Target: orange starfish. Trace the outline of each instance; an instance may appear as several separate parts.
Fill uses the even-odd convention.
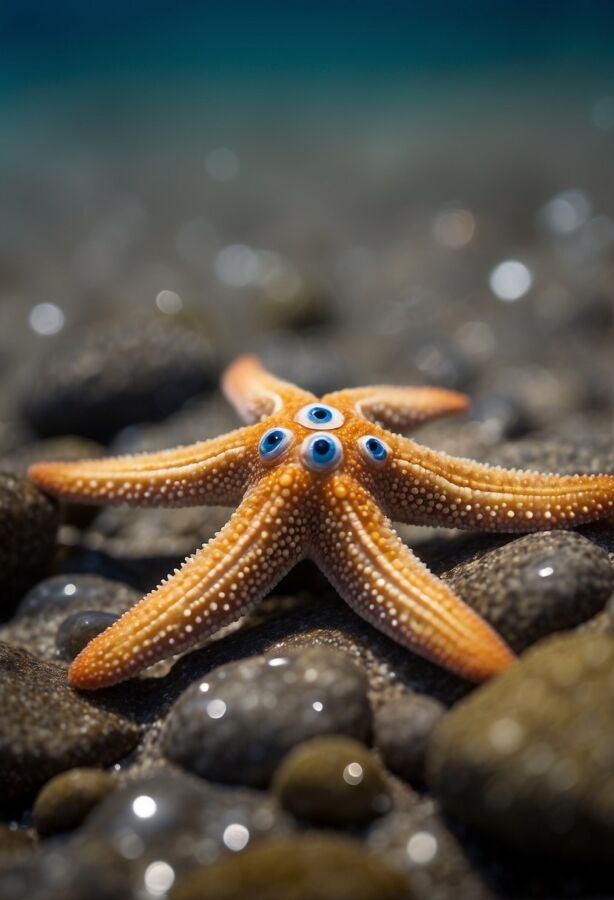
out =
[[[124,680],[158,660],[181,651],[248,612],[299,559],[313,558],[351,608],[393,639],[468,679],[480,681],[502,671],[515,660],[511,651],[492,629],[421,563],[393,531],[389,519],[418,524],[517,532],[570,527],[609,515],[614,503],[614,476],[558,476],[490,467],[430,450],[398,434],[436,416],[466,410],[469,401],[462,394],[434,388],[370,387],[332,392],[321,399],[266,372],[253,357],[241,357],[227,370],[222,385],[228,398],[248,425],[221,437],[170,451],[74,463],[42,463],[30,467],[30,478],[45,491],[79,502],[125,504],[136,506],[240,505],[225,527],[160,586],[87,645],[72,664],[68,678],[75,687],[95,689]]]

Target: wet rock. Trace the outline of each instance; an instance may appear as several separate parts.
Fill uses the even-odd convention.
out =
[[[0,571],[4,593],[13,596],[16,591],[30,583],[38,568],[45,563],[53,551],[59,519],[59,506],[26,480],[0,472]]]
[[[0,639],[22,647],[45,659],[56,659],[58,655],[57,639],[59,630],[67,619],[85,612],[94,612],[114,617],[120,615],[141,599],[142,594],[122,583],[94,575],[59,575],[43,580],[27,593],[17,608],[14,618],[0,630]]]
[[[107,765],[121,758],[135,746],[140,736],[140,729],[129,719],[96,706],[94,701],[79,695],[67,685],[65,671],[59,667],[39,660],[22,649],[0,643],[0,718],[2,725],[0,736],[0,804],[10,807],[25,803],[33,793],[57,773],[82,765]]]
[[[53,844],[0,874],[0,896],[5,900],[80,900],[86,897],[90,900],[133,900],[134,895],[130,887],[128,865],[123,857],[101,842],[81,841],[68,844]]]
[[[374,741],[386,765],[394,772],[407,780],[422,780],[424,773],[425,756],[428,743],[433,731],[445,712],[443,704],[431,697],[414,693],[410,693],[391,699],[377,710],[374,719]]]
[[[555,472],[561,474],[596,474],[614,472],[614,452],[611,432],[604,433],[588,433],[583,437],[573,436],[534,438],[527,438],[521,441],[502,445],[489,453],[488,462],[510,468],[528,469],[548,473]]]
[[[213,786],[179,771],[169,770],[129,782],[104,800],[91,814],[84,828],[84,833],[106,843],[132,860],[132,882],[135,890],[143,892],[150,884],[152,865],[160,864],[158,871],[160,878],[171,872],[173,877],[204,863],[214,862],[222,854],[239,851],[264,838],[285,835],[293,830],[292,821],[269,796],[249,790]]]
[[[108,613],[89,610],[72,614],[61,623],[56,635],[56,644],[59,656],[66,660],[73,660],[89,642],[116,622],[119,617]]]
[[[48,835],[73,830],[79,827],[88,815],[117,785],[117,779],[109,773],[98,769],[77,768],[61,773],[48,781],[38,794],[33,807],[33,821],[40,835]]]
[[[428,780],[446,810],[490,835],[532,854],[548,854],[561,859],[609,861],[614,830],[614,727],[611,712],[614,701],[614,637],[587,633],[554,637],[535,648],[507,672],[479,689],[445,716],[434,735],[428,753]]]
[[[99,324],[80,334],[73,334],[35,371],[23,399],[22,410],[26,419],[40,436],[75,434],[104,442],[121,428],[136,422],[161,419],[179,407],[188,399],[211,386],[214,379],[213,357],[210,342],[198,331],[160,320],[152,320],[142,323],[111,323]]]
[[[220,860],[217,864],[200,869],[178,882],[171,894],[172,900],[241,900],[248,897],[264,900],[406,900],[414,896],[403,876],[391,869],[375,855],[365,850],[363,845],[345,838],[312,834],[281,840],[269,840],[236,856]]]
[[[614,589],[614,569],[605,551],[575,532],[552,531],[527,535],[489,552],[474,561],[459,565],[445,576],[445,580],[466,602],[489,622],[517,653],[546,635],[577,626],[602,610]]]
[[[488,900],[492,895],[479,874],[475,872],[461,845],[437,813],[432,800],[419,801],[411,810],[394,811],[384,818],[376,822],[369,831],[367,842],[370,849],[376,852],[392,867],[407,874],[413,890],[413,896],[420,900]]]
[[[281,804],[296,816],[318,824],[339,826],[364,824],[389,810],[390,802],[383,772],[373,755],[361,744],[353,739],[334,736],[312,738],[295,747],[281,763],[274,777],[273,789]]]
[[[266,785],[283,756],[295,745],[308,738],[324,734],[337,733],[364,739],[369,732],[371,720],[365,676],[345,654],[330,649],[314,648],[243,660],[223,666],[190,687],[174,705],[165,724],[162,742],[163,750],[168,758],[203,777],[217,781],[258,786]]]

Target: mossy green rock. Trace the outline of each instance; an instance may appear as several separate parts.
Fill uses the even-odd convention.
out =
[[[519,663],[462,702],[442,720],[431,741],[428,758],[428,781],[447,811],[512,845],[537,854],[547,853],[561,859],[610,860],[614,835],[614,638],[609,635],[586,633],[555,637],[535,647]]]
[[[114,789],[117,780],[109,773],[98,769],[76,768],[56,776],[46,783],[37,796],[33,809],[33,820],[40,834],[46,835],[73,830],[80,825],[95,806]]]
[[[233,856],[226,856],[215,863],[192,873],[178,882],[171,894],[172,900],[283,900],[411,900],[413,895],[404,876],[391,869],[379,858],[362,845],[349,839],[312,833],[304,836],[260,842],[253,847]]]
[[[273,788],[282,805],[297,817],[321,824],[341,826],[366,823],[391,808],[384,775],[377,761],[364,745],[352,739],[334,736],[327,736],[306,741],[291,751],[281,764],[274,778]]]

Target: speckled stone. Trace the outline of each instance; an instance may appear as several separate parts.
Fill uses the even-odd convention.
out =
[[[395,773],[408,780],[422,780],[424,775],[425,753],[431,734],[445,712],[443,704],[431,697],[414,693],[410,693],[391,699],[377,710],[374,719],[374,741],[387,767]]]
[[[446,825],[431,800],[420,800],[411,810],[395,811],[374,823],[367,836],[367,845],[392,867],[407,874],[416,900],[490,900],[493,896],[480,875],[474,869],[462,846]]]
[[[73,660],[89,642],[112,625],[118,620],[118,616],[108,613],[89,610],[75,613],[65,619],[59,627],[56,636],[56,644],[59,656],[66,660]]]
[[[285,836],[294,830],[293,821],[270,796],[255,791],[210,785],[201,780],[177,770],[169,769],[130,781],[106,798],[90,815],[83,829],[83,834],[104,842],[131,860],[133,888],[138,895],[144,894],[151,863],[161,863],[170,868],[175,878],[199,865],[214,862],[223,854],[237,852],[264,838]]]
[[[546,853],[563,860],[572,859],[610,861],[614,826],[614,719],[611,714],[614,704],[614,637],[587,633],[553,637],[527,653],[514,667],[478,690],[445,716],[432,738],[428,756],[428,781],[447,811],[509,844],[534,854]]]
[[[35,371],[23,398],[22,409],[27,422],[42,436],[74,434],[104,442],[121,428],[133,423],[163,418],[191,397],[212,386],[215,373],[211,345],[199,331],[164,320],[130,323],[124,322],[99,324],[86,331],[69,336]]]
[[[44,659],[56,659],[58,655],[57,640],[58,630],[68,618],[80,613],[90,611],[116,616],[121,614],[141,599],[142,594],[122,583],[94,575],[75,574],[71,575],[59,575],[43,580],[29,591],[21,601],[12,620],[0,629],[0,639],[24,648]]]
[[[59,506],[24,479],[0,472],[0,580],[5,594],[11,594],[31,580],[37,569],[45,563],[53,551],[59,519]],[[5,596],[2,605],[7,605]]]
[[[319,824],[337,826],[365,824],[388,811],[390,804],[386,782],[380,765],[366,747],[355,740],[331,735],[312,739],[297,746],[283,760],[274,776],[273,790],[282,805],[299,818]]]
[[[471,606],[491,624],[516,652],[520,652],[546,635],[577,626],[602,610],[614,589],[614,569],[605,551],[576,532],[551,531],[526,535],[483,555],[477,560],[459,565],[448,573],[444,580]]]
[[[364,739],[369,732],[371,721],[365,676],[344,653],[328,649],[315,647],[310,649],[247,659],[221,667],[190,687],[176,702],[165,723],[162,745],[168,758],[203,777],[217,781],[262,786],[267,784],[281,759],[295,745],[308,738],[324,734],[337,733]]]
[[[179,882],[171,892],[171,900],[244,900],[249,897],[260,900],[409,900],[414,896],[403,876],[388,867],[382,860],[358,843],[342,837],[313,833],[299,837],[266,841],[238,855],[221,860],[217,864],[200,869]]]
[[[76,768],[59,774],[48,781],[37,795],[32,811],[34,823],[40,835],[48,835],[73,830],[79,827],[87,816],[101,800],[105,798],[117,785],[117,780],[111,773],[98,769]]]
[[[67,684],[65,671],[56,665],[41,661],[22,649],[0,643],[0,786],[0,805],[11,806],[26,802],[32,794],[57,773],[82,765],[107,765],[121,758],[135,746],[140,736],[140,729],[130,720],[95,705],[95,700],[76,693]]]

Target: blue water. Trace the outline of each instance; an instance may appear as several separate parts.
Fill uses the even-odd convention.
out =
[[[610,66],[614,57],[614,3],[571,0],[544,2],[488,0],[423,2],[330,0],[326,3],[250,2],[169,2],[165,0],[109,0],[89,3],[78,0],[4,0],[0,3],[1,73],[3,87],[103,76],[107,78],[158,77],[162,72],[273,79],[310,76],[323,81],[340,74],[401,75],[414,72],[430,73],[453,69],[485,71],[496,65],[524,67],[535,63],[592,67]]]

